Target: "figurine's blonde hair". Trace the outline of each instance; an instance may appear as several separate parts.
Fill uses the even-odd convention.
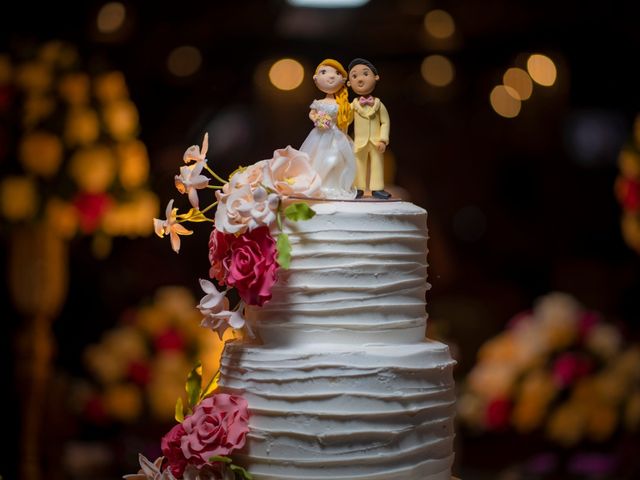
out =
[[[345,83],[335,94],[335,99],[338,106],[337,125],[342,130],[346,132],[348,125],[351,107],[348,97],[348,91],[346,86],[346,82],[348,79],[348,74],[342,64],[335,59],[327,58],[318,64],[314,74],[317,74],[322,66],[329,66],[335,68],[337,72],[341,74],[345,81]]]

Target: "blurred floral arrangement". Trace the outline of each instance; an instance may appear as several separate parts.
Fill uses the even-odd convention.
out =
[[[184,379],[197,363],[201,362],[200,369],[212,375],[217,371],[224,342],[216,336],[199,327],[202,316],[195,307],[196,301],[189,291],[181,287],[167,286],[158,290],[150,302],[125,312],[115,327],[104,334],[99,343],[87,347],[84,353],[85,366],[92,380],[78,382],[74,390],[74,408],[82,418],[93,424],[102,425],[113,423],[125,424],[151,422],[162,424],[170,422],[175,414],[176,398],[187,404],[187,396],[184,386]],[[230,330],[222,336],[225,341],[238,337]]]
[[[624,333],[612,323],[606,321],[596,312],[585,309],[571,295],[555,292],[540,298],[531,310],[516,315],[508,324],[506,329],[483,344],[478,353],[477,362],[462,384],[458,404],[458,417],[462,424],[476,431],[515,431],[521,434],[540,433],[555,444],[571,448],[581,442],[603,443],[622,431],[632,435],[640,433],[640,345],[625,341]]]
[[[158,213],[158,199],[146,186],[149,169],[149,162],[146,147],[137,137],[139,129],[138,112],[130,97],[123,73],[111,70],[93,73],[83,68],[79,53],[73,45],[58,41],[52,41],[17,52],[0,52],[0,166],[2,177],[0,184],[0,224],[7,230],[17,225],[38,223],[46,225],[47,230],[68,239],[77,234],[94,236],[94,252],[100,256],[108,253],[111,236],[145,236],[153,232],[148,220]]]
[[[622,209],[621,224],[622,232],[625,242],[636,251],[640,254],[640,114],[635,119],[633,131],[630,141],[622,148],[618,158],[619,173],[615,182],[615,194]]]

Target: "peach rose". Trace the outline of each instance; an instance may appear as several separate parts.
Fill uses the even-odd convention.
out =
[[[313,168],[308,155],[289,146],[285,147],[287,148],[275,150],[273,158],[268,161],[265,171],[265,182],[280,194],[289,196],[320,197],[321,178]]]

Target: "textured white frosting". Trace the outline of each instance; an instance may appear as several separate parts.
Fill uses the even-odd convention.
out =
[[[453,421],[455,401],[452,360],[447,345],[425,339],[426,247],[427,238],[426,211],[407,202],[315,202],[311,205],[317,214],[312,220],[285,224],[292,246],[291,268],[281,271],[270,303],[249,313],[250,320],[264,344],[256,345],[240,342],[227,344],[222,359],[220,386],[225,390],[243,395],[248,400],[251,417],[246,447],[233,458],[251,472],[256,480],[450,480],[453,457]]]

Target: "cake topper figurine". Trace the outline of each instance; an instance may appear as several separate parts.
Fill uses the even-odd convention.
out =
[[[313,168],[319,175],[322,181],[322,192],[324,197],[328,199],[352,199],[357,195],[353,185],[356,173],[356,169],[353,144],[350,138],[346,133],[351,115],[347,89],[345,84],[347,80],[347,72],[339,62],[333,59],[325,59],[317,66],[313,78],[315,84],[320,91],[326,94],[324,98],[315,100],[311,103],[309,117],[315,125],[299,149],[308,155]]]
[[[357,190],[357,198],[362,197],[367,188],[370,188],[372,196],[379,199],[389,199],[392,195],[384,190],[384,153],[389,142],[390,119],[386,108],[380,99],[371,95],[374,90],[379,79],[378,71],[372,63],[362,58],[356,58],[349,63],[349,76],[347,84],[358,96],[352,101],[354,131],[353,135],[356,170],[355,186]],[[370,174],[369,185],[367,185],[367,169],[370,160]]]

